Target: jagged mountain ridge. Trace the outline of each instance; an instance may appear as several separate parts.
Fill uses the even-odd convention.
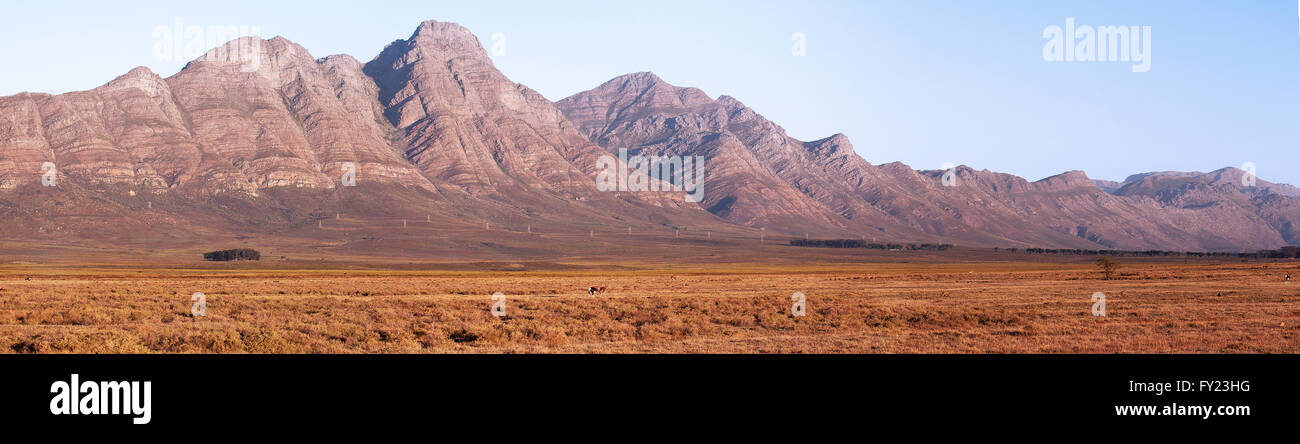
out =
[[[846,136],[839,134],[814,142],[802,142],[787,136],[784,130],[728,95],[714,100],[698,89],[673,86],[649,72],[624,75],[556,103],[592,139],[610,151],[618,149],[643,150],[655,154],[705,154],[722,173],[710,175],[711,201],[729,203],[727,208],[707,207],[716,214],[737,223],[791,228],[779,222],[791,216],[860,234],[915,240],[937,239],[965,244],[1089,248],[1196,250],[1225,250],[1272,248],[1296,241],[1289,228],[1295,219],[1293,198],[1283,195],[1285,189],[1262,181],[1255,188],[1221,187],[1199,197],[1201,202],[1218,198],[1235,203],[1231,208],[1181,205],[1129,184],[1099,184],[1078,170],[1032,182],[1007,174],[957,167],[953,171],[956,186],[943,186],[944,171],[916,171],[900,163],[873,166],[855,153]],[[768,206],[751,190],[757,182],[765,191],[781,196],[782,206]],[[1224,183],[1232,173],[1221,169],[1216,183]],[[738,168],[745,174],[729,174]]]
[[[651,73],[630,74],[556,103],[500,74],[473,33],[452,23],[427,21],[408,38],[391,43],[367,64],[342,54],[315,59],[306,49],[283,38],[232,41],[166,79],[140,67],[94,90],[55,95],[26,93],[0,98],[0,202],[9,238],[36,237],[183,240],[216,233],[289,232],[310,238],[312,221],[341,212],[393,217],[424,216],[445,223],[551,224],[557,227],[691,226],[764,228],[779,233],[988,246],[1202,250],[1246,250],[1298,243],[1293,223],[1300,215],[1291,186],[1264,183],[1251,189],[1227,186],[1223,177],[1188,184],[1180,175],[1154,174],[1100,186],[1078,171],[1032,182],[1011,175],[960,167],[953,171],[958,187],[943,187],[943,171],[916,171],[898,162],[874,166],[859,156],[842,133],[811,142],[799,141],[734,98],[671,85]],[[595,189],[596,158],[621,148],[648,155],[698,155],[707,158],[705,202],[686,202],[680,193],[605,193]],[[59,187],[39,186],[45,161],[57,165]],[[356,167],[357,187],[340,186],[347,165]],[[252,44],[256,59],[222,57]]]
[[[722,223],[694,205],[685,205],[681,195],[601,193],[594,188],[595,160],[603,151],[575,131],[547,99],[501,75],[475,37],[459,25],[429,21],[421,24],[410,38],[392,43],[378,57],[364,65],[344,54],[315,59],[304,48],[281,37],[263,40],[251,36],[228,42],[166,79],[140,67],[96,89],[59,95],[23,94],[0,99],[0,197],[29,233],[61,232],[89,236],[104,235],[104,226],[86,224],[79,216],[128,221],[143,207],[154,212],[187,209],[183,213],[113,226],[119,234],[129,231],[190,232],[189,227],[217,224],[216,231],[274,231],[338,212],[476,222],[572,225],[702,225]],[[40,186],[44,162],[56,164],[59,187],[47,189]],[[53,195],[68,200],[43,211],[34,210]],[[354,170],[356,187],[343,186],[348,167]],[[103,205],[77,205],[86,199],[99,199]],[[202,217],[205,212],[222,214],[219,221]],[[168,227],[147,226],[171,221]]]

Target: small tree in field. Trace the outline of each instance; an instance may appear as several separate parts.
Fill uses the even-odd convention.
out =
[[[1096,266],[1102,270],[1105,276],[1105,280],[1110,280],[1113,274],[1122,264],[1107,257],[1102,257],[1096,260]]]

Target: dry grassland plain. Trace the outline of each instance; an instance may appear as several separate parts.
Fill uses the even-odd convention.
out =
[[[1300,351],[1300,285],[1283,282],[1282,275],[1300,271],[1296,263],[1230,260],[1190,262],[1179,260],[1126,263],[1115,280],[1104,280],[1088,259],[1036,263],[1030,260],[945,263],[839,263],[764,265],[627,265],[502,263],[438,267],[318,268],[287,264],[272,269],[255,266],[199,267],[0,265],[0,352],[13,353],[1293,353]],[[205,316],[192,316],[192,293],[206,295]],[[1106,294],[1106,316],[1093,315],[1095,291]],[[805,316],[791,315],[796,291],[806,296]],[[505,295],[505,317],[491,313],[496,291]],[[604,295],[588,296],[590,286],[607,286]]]

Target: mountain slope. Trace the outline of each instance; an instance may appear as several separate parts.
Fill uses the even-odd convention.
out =
[[[805,150],[804,144],[789,138],[777,127],[753,120],[758,115],[746,112],[741,104],[725,97],[715,101],[697,89],[673,87],[649,72],[618,77],[593,90],[562,100],[556,104],[583,133],[613,154],[624,148],[632,155],[653,156],[701,156],[705,158],[706,189],[702,206],[712,213],[735,223],[792,232],[850,233],[837,210],[805,195],[779,174],[793,170],[772,164],[767,157],[778,151],[783,153],[783,166],[800,166],[799,151]],[[769,151],[755,150],[756,140],[761,140],[761,148]]]
[[[1209,173],[1191,172],[1170,172],[1148,173],[1130,176],[1115,195],[1153,200],[1170,212],[1194,213],[1201,219],[1188,224],[1193,226],[1214,227],[1277,245],[1300,244],[1300,234],[1296,230],[1300,225],[1300,200],[1292,196],[1293,186],[1272,183],[1256,178],[1251,184],[1243,183],[1246,172],[1235,168],[1224,168]],[[1237,239],[1227,238],[1221,248],[1228,249],[1237,244]]]
[[[1255,187],[1240,186],[1241,170],[1225,169],[1210,173],[1147,173],[1119,183],[1092,180],[1077,170],[1038,181],[960,166],[950,171],[918,171],[899,163],[873,165],[857,155],[846,135],[802,142],[736,99],[672,85],[650,73],[629,74],[555,103],[498,72],[476,37],[460,25],[429,20],[364,64],[344,54],[315,59],[306,49],[285,39],[242,38],[215,49],[167,79],[139,67],[93,90],[56,95],[26,93],[0,98],[0,220],[6,238],[89,244],[188,245],[214,238],[289,236],[301,244],[360,251],[392,226],[367,227],[363,221],[418,220],[443,228],[502,227],[527,235],[533,228],[571,234],[642,228],[673,232],[686,227],[747,233],[759,228],[782,234],[990,246],[1240,251],[1300,243],[1300,205],[1295,187],[1259,181]],[[645,156],[700,156],[706,159],[703,202],[689,202],[682,192],[605,192],[596,187],[599,159],[622,150]],[[512,246],[472,241],[460,248],[496,249],[493,257],[511,257]],[[355,228],[327,230],[325,220],[346,226],[347,214]],[[431,248],[437,244],[389,244],[390,248]],[[41,185],[47,175],[57,186]]]
[[[658,154],[705,155],[710,165],[708,187],[715,192],[705,206],[712,212],[735,223],[798,232],[797,225],[781,223],[792,218],[829,232],[846,231],[854,235],[918,241],[940,240],[972,245],[1089,248],[1200,250],[1227,250],[1273,248],[1291,241],[1280,233],[1291,229],[1293,198],[1281,196],[1219,209],[1206,206],[1193,208],[1120,190],[1121,184],[1113,184],[1113,195],[1078,170],[1034,182],[1006,174],[955,167],[951,186],[944,186],[943,171],[917,171],[899,163],[874,166],[857,155],[847,137],[838,135],[812,142],[800,142],[734,98],[722,96],[715,101],[698,89],[672,86],[649,72],[620,76],[596,88],[559,101],[557,105],[591,139],[611,152],[624,148]]]
[[[421,24],[410,39],[396,42],[366,65],[344,54],[315,59],[304,48],[285,39],[240,38],[210,52],[167,79],[140,67],[94,90],[57,95],[29,94],[0,98],[0,204],[16,229],[5,234],[15,236],[61,233],[70,238],[99,239],[135,231],[182,238],[203,234],[286,233],[315,236],[301,230],[338,213],[383,217],[408,217],[462,224],[585,226],[726,226],[677,194],[599,193],[594,186],[596,159],[603,153],[536,92],[508,80],[496,70],[474,36],[457,25],[430,21]],[[48,161],[57,167],[57,187],[41,187],[42,167]],[[34,212],[51,201],[62,202],[55,208]],[[116,224],[88,223],[92,220],[121,220]],[[353,173],[355,187],[344,179]]]

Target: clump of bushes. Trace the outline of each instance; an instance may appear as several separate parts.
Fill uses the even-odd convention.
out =
[[[1031,248],[1025,248],[1023,252],[1034,254],[1098,255],[1117,256],[1143,256],[1147,257],[1162,256],[1209,257],[1269,258],[1300,258],[1300,246],[1285,246],[1278,249],[1270,250],[1259,250],[1253,253],[1215,252],[1188,252],[1157,250],[1134,251],[1118,250],[1059,249]],[[1009,248],[1005,250],[1014,253],[1019,251],[1015,248]],[[995,246],[994,251],[1000,251]]]
[[[798,239],[790,240],[790,246],[809,247],[836,248],[861,248],[885,250],[912,250],[945,251],[952,248],[953,244],[906,244],[884,243],[869,243],[864,241],[853,239],[814,239],[810,240]]]
[[[247,260],[251,260],[255,261],[260,260],[260,253],[252,249],[232,249],[228,250],[223,250],[204,253],[204,259],[210,261],[224,261]]]

